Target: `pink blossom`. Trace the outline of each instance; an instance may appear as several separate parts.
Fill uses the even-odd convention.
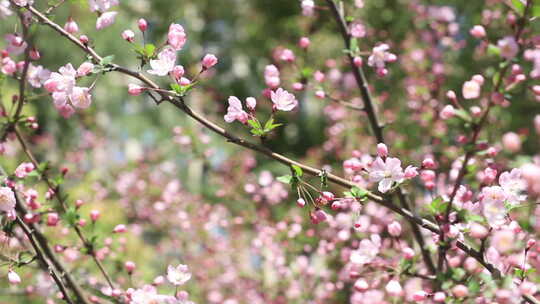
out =
[[[174,79],[178,81],[180,79],[184,76],[185,72],[185,70],[183,66],[181,65],[176,65],[173,69],[171,73]]]
[[[191,273],[190,273],[187,265],[179,264],[178,266],[174,267],[171,265],[168,266],[167,271],[167,280],[174,285],[182,285],[186,283],[187,281],[191,279]]]
[[[302,14],[305,16],[313,16],[315,5],[314,1],[312,0],[302,0],[301,5],[302,10]]]
[[[123,233],[127,231],[127,227],[123,224],[118,224],[120,225],[115,226],[113,230],[114,233]]]
[[[93,12],[97,11],[102,13],[105,12],[111,8],[111,7],[119,4],[118,0],[88,0],[90,10]]]
[[[13,285],[17,285],[21,283],[21,279],[18,274],[13,271],[14,270],[9,270],[8,273],[8,279],[9,283]]]
[[[299,40],[298,44],[301,48],[306,49],[309,47],[310,43],[310,39],[307,37],[301,37]]]
[[[94,68],[94,64],[93,64],[90,62],[85,62],[81,64],[77,70],[76,75],[77,73],[77,77],[82,77],[87,75],[91,73]]]
[[[362,38],[366,36],[366,30],[364,25],[358,22],[352,22],[350,26],[350,33],[352,37],[357,38]]]
[[[137,23],[138,27],[141,32],[145,32],[146,31],[148,26],[147,22],[144,18],[140,18]]]
[[[128,94],[132,95],[133,96],[137,96],[141,94],[144,90],[144,88],[136,84],[128,84]]]
[[[489,232],[487,228],[480,224],[476,223],[472,223],[470,227],[470,235],[472,238],[481,239],[485,238],[488,234]]]
[[[253,112],[255,110],[257,103],[256,99],[253,97],[249,97],[247,98],[246,99],[246,104],[248,109]]]
[[[135,271],[136,265],[134,262],[130,261],[126,261],[124,264],[124,266],[126,270],[129,274],[133,273],[134,269]]]
[[[169,28],[168,37],[168,43],[172,48],[173,50],[178,51],[182,49],[187,40],[187,34],[186,34],[184,29],[181,25],[177,24],[171,24]]]
[[[13,13],[9,8],[10,4],[8,0],[1,0],[0,3],[0,19],[3,19],[7,17],[12,15]]]
[[[442,110],[440,113],[440,117],[444,120],[447,120],[453,117],[454,117],[455,113],[455,108],[451,105],[446,105]]]
[[[218,63],[218,59],[215,55],[211,54],[206,54],[202,60],[202,64],[204,69],[208,69],[212,67]]]
[[[79,31],[79,28],[77,23],[71,18],[70,17],[64,26],[64,30],[71,34],[74,34]]]
[[[92,97],[90,93],[89,92],[89,88],[83,87],[74,87],[72,92],[70,96],[70,100],[72,105],[78,108],[84,109],[89,107],[92,101],[91,98]]]
[[[293,51],[289,49],[285,49],[281,51],[279,58],[284,61],[291,62],[292,62],[295,60],[295,56]]]
[[[58,214],[56,213],[49,213],[47,216],[47,226],[49,226],[53,227],[57,225],[60,219]]]
[[[403,295],[404,293],[403,289],[400,283],[396,280],[390,280],[385,287],[385,289],[390,296],[398,297]]]
[[[359,264],[361,265],[369,263],[378,255],[381,245],[381,239],[379,235],[373,234],[370,239],[362,239],[358,249],[351,252],[350,259],[351,263],[355,264]]]
[[[303,198],[299,198],[296,202],[299,207],[304,207],[306,204],[305,200]]]
[[[362,57],[356,56],[353,58],[353,62],[356,67],[362,67],[363,65],[363,61]]]
[[[412,297],[414,302],[421,302],[427,299],[428,295],[425,291],[421,290],[415,292]]]
[[[502,253],[506,253],[510,251],[514,248],[516,235],[513,230],[507,229],[500,229],[502,230],[497,230],[493,233],[493,237],[491,239],[491,244],[498,252]]]
[[[274,65],[267,65],[265,68],[264,75],[265,81],[267,86],[271,88],[277,88],[280,84],[280,73],[276,66]]]
[[[391,236],[396,237],[400,236],[402,231],[402,228],[399,222],[395,221],[394,221],[388,225],[388,231]]]
[[[387,157],[388,155],[388,147],[383,143],[379,143],[377,146],[377,155],[382,158]]]
[[[248,113],[243,110],[241,102],[238,98],[234,96],[230,96],[228,100],[229,105],[227,109],[227,113],[224,117],[224,118],[227,123],[231,123],[237,120],[244,124],[248,122],[249,117]]]
[[[158,59],[150,60],[150,65],[152,69],[147,71],[149,74],[153,74],[159,76],[165,76],[174,69],[176,60],[176,53],[174,49],[170,47],[166,47],[157,55]]]
[[[29,173],[33,171],[35,167],[34,166],[32,163],[28,162],[23,162],[25,163],[21,163],[16,169],[14,173],[18,178],[25,178],[28,174]]]
[[[413,178],[417,176],[418,176],[418,168],[410,165],[405,169],[404,174],[404,178],[409,179]]]
[[[401,167],[401,161],[396,158],[388,158],[384,161],[381,157],[377,157],[377,158],[373,163],[368,169],[369,174],[369,178],[371,182],[379,182],[378,190],[383,193],[389,191],[392,186],[394,182],[400,183],[403,181],[404,175],[403,171]]]
[[[121,37],[125,40],[129,42],[133,42],[134,41],[135,33],[131,30],[127,29],[129,30],[125,30],[121,33]]]
[[[506,221],[506,210],[504,204],[506,198],[506,194],[502,187],[496,186],[492,186],[490,187],[485,187],[482,189],[482,193],[483,213],[487,220],[490,225],[497,227],[503,225]]]
[[[50,78],[51,72],[41,66],[35,66],[31,64],[30,64],[28,68],[27,75],[27,79],[30,84],[35,88],[39,88],[44,84],[46,80]]]
[[[526,195],[522,195],[521,193],[526,190],[526,184],[525,180],[521,178],[522,173],[520,169],[514,169],[509,172],[504,172],[500,175],[499,179],[499,183],[506,194],[506,201],[512,205],[516,205],[525,200],[526,200]]]
[[[468,288],[465,286],[460,284],[453,287],[452,290],[453,295],[458,298],[463,298],[467,296],[468,296]]]
[[[115,21],[116,16],[119,12],[110,11],[112,12],[106,12],[99,16],[97,20],[96,21],[96,29],[99,30],[103,29],[112,25]]]
[[[502,57],[507,59],[511,59],[515,57],[519,51],[519,47],[514,37],[512,36],[507,36],[502,39],[499,40],[497,44],[500,49],[500,53]]]
[[[7,42],[7,46],[6,51],[11,55],[18,55],[22,54],[27,47],[27,43],[18,35],[12,34],[8,34],[4,36]]]
[[[293,94],[292,94],[281,88],[279,88],[275,91],[271,91],[271,99],[273,103],[275,108],[278,110],[285,111],[291,111],[297,106],[298,102]]]
[[[396,55],[393,54],[389,52],[388,51],[390,47],[386,44],[381,44],[379,45],[374,47],[371,54],[368,59],[368,65],[377,69],[382,69],[385,67],[385,63],[388,62],[392,62],[396,60],[397,59]]]
[[[481,87],[479,83],[471,80],[472,81],[466,81],[463,85],[462,90],[462,94],[465,99],[474,99],[479,97],[480,95]]]
[[[13,212],[14,209],[16,204],[16,200],[15,195],[11,189],[12,188],[6,187],[0,187],[0,211],[8,213]]]
[[[478,39],[481,39],[485,37],[486,36],[486,32],[484,27],[481,25],[475,25],[469,32],[472,36]]]
[[[9,75],[13,75],[16,71],[17,69],[16,64],[11,58],[7,57],[5,58],[3,58],[1,62],[1,70],[3,74]]]
[[[505,149],[511,152],[515,153],[520,151],[521,149],[521,140],[518,134],[517,134],[513,132],[508,132],[503,135],[502,139],[502,143]]]

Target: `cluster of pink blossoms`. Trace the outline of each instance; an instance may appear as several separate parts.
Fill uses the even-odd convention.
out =
[[[185,68],[181,65],[176,65],[177,57],[177,52],[182,50],[187,41],[187,35],[183,27],[179,24],[170,24],[167,36],[167,45],[157,54],[157,58],[149,61],[150,69],[146,71],[150,74],[158,76],[165,76],[169,75],[173,81],[181,86],[187,86],[191,84],[191,80],[184,76],[185,74]],[[212,54],[206,54],[201,61],[202,68],[201,72],[210,69],[218,63],[218,58]],[[148,89],[136,84],[129,84],[128,89],[128,94],[135,96],[139,95]],[[125,30],[122,34],[123,39],[131,43],[134,43],[134,33],[130,30]],[[147,28],[147,22],[143,19],[139,19],[138,26],[141,31],[145,32]]]
[[[521,170],[517,169],[513,169],[512,171],[502,173],[499,178],[499,186],[490,186],[482,188],[481,201],[483,205],[483,214],[491,226],[498,227],[506,223],[507,208],[505,205],[515,206],[526,199],[526,196],[522,194],[526,189],[526,183],[521,176]]]
[[[85,109],[89,107],[92,101],[92,97],[90,93],[90,88],[76,86],[76,79],[80,77],[88,75],[92,70],[94,66],[89,62],[84,62],[76,71],[70,63],[60,68],[58,72],[51,73],[50,77],[44,84],[45,89],[52,94],[54,104],[58,111],[65,117],[69,117],[75,113],[75,108]]]

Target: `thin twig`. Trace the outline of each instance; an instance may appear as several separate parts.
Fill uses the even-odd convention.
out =
[[[378,143],[385,143],[383,132],[383,127],[379,121],[371,94],[368,85],[367,80],[361,67],[355,66],[353,54],[348,53],[349,62],[363,101],[363,105],[362,109],[367,115],[370,126]],[[337,6],[334,0],[326,0],[329,7],[337,24],[347,49],[350,49],[351,45],[351,36],[342,12]],[[429,271],[434,275],[436,271],[430,254],[425,246],[425,242],[417,223],[411,219],[407,219],[409,222],[415,239],[418,244],[425,264]],[[407,210],[411,210],[406,198],[401,188],[398,188],[396,192],[402,208]]]

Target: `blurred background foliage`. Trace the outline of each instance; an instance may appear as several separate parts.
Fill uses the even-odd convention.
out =
[[[99,32],[95,31],[95,15],[89,13],[86,1],[80,0],[64,5],[53,14],[52,19],[63,25],[69,16],[73,17],[99,53],[104,56],[113,55],[116,63],[138,70],[138,63],[130,45],[119,36],[124,29],[133,29],[139,43],[142,38],[136,26],[137,19],[143,17],[150,23],[145,39],[158,45],[164,42],[170,23],[182,23],[188,34],[188,42],[179,55],[179,63],[186,67],[188,75],[195,75],[200,67],[199,62],[205,53],[215,53],[220,63],[187,98],[190,105],[222,125],[228,96],[235,95],[242,99],[249,96],[260,98],[264,85],[263,71],[266,64],[275,63],[271,54],[276,46],[287,46],[301,53],[295,44],[300,37],[308,35],[312,42],[307,60],[314,70],[323,67],[327,59],[343,60],[343,42],[327,9],[312,18],[300,17],[300,3],[293,0],[121,0],[115,24]],[[127,95],[128,80],[123,75],[111,73],[99,77],[93,96],[93,106],[70,119],[63,119],[54,108],[48,96],[38,98],[26,107],[26,114],[38,116],[38,157],[71,168],[74,173],[68,182],[71,197],[84,196],[94,200],[94,182],[113,188],[122,171],[135,170],[149,163],[170,160],[177,170],[170,174],[179,178],[191,193],[209,203],[222,203],[228,206],[232,214],[247,215],[254,206],[249,197],[241,196],[226,200],[215,194],[230,184],[222,180],[230,178],[240,184],[236,186],[240,192],[244,175],[227,176],[221,171],[225,161],[231,161],[234,167],[250,155],[208,132],[169,104],[157,105],[148,97],[135,97]],[[413,76],[426,78],[425,91],[429,94],[431,82],[437,81],[437,75],[425,74],[432,56],[438,50],[446,69],[444,88],[433,98],[444,104],[444,93],[450,88],[460,93],[462,83],[473,75],[484,71],[488,82],[493,73],[498,57],[477,58],[474,53],[475,43],[467,32],[472,25],[480,23],[485,4],[504,5],[497,1],[413,1],[430,5],[452,5],[460,28],[457,38],[469,41],[464,48],[450,50],[441,42],[429,52],[424,62],[408,62],[411,50],[428,48],[417,32],[428,29],[429,25],[416,17],[417,12],[410,10],[410,0],[366,0],[366,7],[352,14],[376,32],[360,44],[362,51],[368,51],[379,41],[388,42],[400,60],[392,65],[390,78],[378,79],[370,68],[365,68],[382,116],[392,122],[385,130],[394,141],[392,153],[400,155],[399,151],[414,151],[409,159],[419,161],[424,149],[416,149],[434,139],[423,135],[434,125],[420,125],[412,116],[404,83],[412,74],[400,67],[413,65]],[[322,153],[316,149],[326,142],[329,123],[323,112],[324,104],[309,91],[298,95],[302,108],[297,114],[280,114],[277,120],[287,123],[266,143],[273,149],[315,165],[330,165],[337,170],[353,148],[373,152],[367,121],[362,114],[347,113],[359,123],[348,129],[343,154]],[[499,128],[491,129],[489,136],[497,143],[502,133],[517,129],[525,138],[522,155],[534,155],[540,148],[538,138],[526,135],[532,132],[532,119],[540,107],[524,86],[513,93],[511,106],[494,111],[495,123]],[[54,72],[69,61],[76,67],[85,60],[85,55],[46,26],[32,26],[32,36],[42,55],[41,64]],[[103,209],[109,210],[105,223],[120,222],[127,219],[121,209],[110,198],[99,203]],[[277,175],[288,172],[288,168],[262,157],[256,156],[257,162],[256,171],[269,170]],[[435,145],[433,149],[441,153],[453,151],[454,137],[442,131],[438,136],[440,146]],[[17,89],[15,81],[4,81],[0,87],[3,103],[8,106]],[[190,138],[192,149],[183,149],[175,140],[173,127],[182,127],[182,133]],[[105,139],[100,151],[85,151],[85,142],[94,138],[88,132]],[[16,18],[0,20],[0,35],[17,31]],[[290,204],[280,204],[269,209],[277,221],[290,213]],[[131,249],[139,250],[141,265],[145,264],[143,260],[153,254],[151,248],[136,245],[140,240],[132,239]],[[250,134],[234,123],[225,127],[247,138]],[[82,153],[93,157],[73,162],[72,153]],[[146,242],[156,241],[164,233],[156,230],[154,235],[147,235]],[[494,41],[508,33],[490,31],[489,35]],[[11,171],[18,163],[0,159]],[[204,153],[210,146],[214,152],[207,158]],[[267,114],[271,106],[261,103]],[[421,113],[431,119],[434,112]],[[145,279],[151,280],[154,273],[149,272]],[[114,224],[101,228],[108,232]],[[46,1],[36,1],[41,8]],[[199,140],[208,135],[208,142]],[[156,265],[144,265],[149,269]]]

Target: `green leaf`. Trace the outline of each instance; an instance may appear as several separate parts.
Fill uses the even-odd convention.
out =
[[[153,57],[155,52],[156,48],[154,44],[146,44],[144,51],[144,55],[149,58]]]
[[[177,93],[177,94],[181,94],[182,90],[181,86],[179,84],[175,83],[171,83],[170,85],[171,89]]]
[[[277,177],[277,180],[283,183],[287,184],[291,184],[293,180],[293,176],[291,175],[283,175],[285,176],[281,176]]]
[[[298,166],[293,164],[292,166],[291,166],[294,173],[296,177],[302,177],[303,173],[303,172],[302,168]]]
[[[111,56],[107,56],[101,59],[100,65],[102,66],[106,66],[111,64],[112,63],[114,59],[114,55],[109,55]]]
[[[365,198],[369,192],[366,190],[356,186],[354,186],[354,187],[350,189],[350,191],[343,193],[347,196],[356,198],[361,199]]]
[[[309,68],[305,67],[307,68],[303,68],[301,72],[301,76],[304,78],[310,78],[313,74],[313,69]]]
[[[359,50],[358,44],[358,40],[355,38],[353,38],[351,39],[350,52],[353,54],[357,53]]]
[[[487,50],[487,54],[490,56],[500,56],[500,48],[497,46],[493,44],[489,44]]]
[[[80,217],[75,206],[70,206],[63,215],[63,218],[69,225],[74,226],[76,225],[78,220]]]
[[[515,11],[519,13],[519,15],[523,15],[525,8],[525,4],[519,0],[511,0],[512,6],[511,6]]]
[[[426,206],[430,213],[434,215],[436,214],[440,214],[446,211],[447,205],[448,207],[448,202],[445,202],[442,197],[438,196],[440,197],[435,198],[430,204]]]
[[[250,119],[249,121],[248,119],[248,124],[254,128],[257,129],[262,129],[262,127],[260,123],[257,119]]]
[[[480,286],[479,282],[475,280],[471,280],[468,284],[468,289],[471,294],[475,294],[479,292],[480,290]]]
[[[471,122],[472,120],[471,116],[469,114],[466,110],[462,109],[456,109],[455,112],[456,116],[457,116],[467,122]]]
[[[462,268],[452,268],[452,279],[455,279],[453,280],[458,281],[462,280],[465,276],[466,275],[466,271]]]

